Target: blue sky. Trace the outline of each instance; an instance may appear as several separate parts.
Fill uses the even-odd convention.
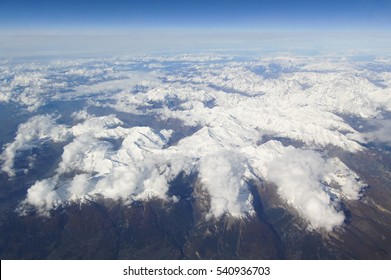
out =
[[[391,0],[330,0],[326,1],[306,0],[216,0],[195,0],[191,1],[179,0],[158,1],[154,0],[125,1],[113,0],[98,1],[78,0],[56,1],[52,0],[0,0],[0,27],[5,28],[75,28],[80,27],[91,28],[208,28],[227,29],[231,28],[244,29],[259,29],[263,30],[272,29],[296,29],[364,30],[391,30]]]
[[[273,51],[325,52],[330,51],[363,51],[367,53],[390,54],[391,46],[391,0],[330,0],[326,1],[308,0],[170,0],[151,0],[124,1],[114,0],[0,0],[0,57],[51,55],[102,54],[115,55],[156,52],[173,52],[258,49]]]

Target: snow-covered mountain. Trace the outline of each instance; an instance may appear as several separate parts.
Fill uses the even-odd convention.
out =
[[[4,144],[1,156],[1,169],[10,180],[27,175],[34,166],[36,154],[23,158],[29,163],[20,169],[15,162],[28,150],[46,143],[61,145],[62,151],[55,168],[28,186],[24,200],[20,202],[18,211],[25,214],[32,207],[43,215],[50,215],[50,211],[64,204],[83,203],[102,197],[128,203],[158,199],[176,204],[181,198],[169,193],[170,185],[179,175],[196,176],[200,187],[206,194],[210,202],[205,212],[205,220],[213,220],[228,215],[236,219],[243,219],[256,215],[250,182],[267,182],[273,185],[280,199],[286,203],[288,209],[307,223],[309,229],[332,231],[346,222],[346,203],[360,199],[368,183],[331,149],[351,154],[366,153],[370,142],[390,143],[390,120],[385,117],[391,110],[391,61],[380,59],[365,63],[342,58],[277,57],[246,60],[233,57],[188,55],[175,57],[147,57],[135,59],[102,59],[55,61],[48,64],[30,63],[0,63],[0,102],[6,106],[17,106],[29,118],[19,125],[12,140]],[[362,126],[354,126],[349,118],[369,123],[377,118],[376,128],[367,130]],[[375,65],[382,65],[382,71]]]

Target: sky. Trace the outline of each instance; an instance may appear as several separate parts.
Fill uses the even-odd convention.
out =
[[[155,52],[164,53],[195,51],[213,51],[223,49],[237,50],[250,49],[257,49],[279,51],[306,50],[306,52],[329,50],[333,51],[358,49],[378,53],[389,53],[391,42],[391,0],[331,0],[327,1],[301,0],[198,0],[191,1],[177,0],[160,1],[156,0],[132,1],[108,0],[58,0],[0,0],[0,58],[48,55],[95,55],[99,54],[118,55]]]
[[[31,29],[38,28],[42,29],[51,28],[174,28],[179,29],[183,28],[250,29],[271,30],[269,29],[296,30],[323,29],[330,30],[357,30],[386,30],[391,28],[391,0],[331,0],[325,1],[303,0],[198,0],[193,1],[175,0],[160,1],[156,0],[134,1],[106,0],[69,0],[65,1],[39,0],[1,0],[0,5],[0,27],[4,29],[25,28]]]

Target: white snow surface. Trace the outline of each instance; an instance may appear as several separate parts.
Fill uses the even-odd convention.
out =
[[[25,63],[12,68],[0,64],[0,102],[17,104],[32,112],[44,104],[72,100],[84,100],[91,106],[110,109],[112,113],[100,116],[88,113],[88,109],[73,112],[73,123],[60,124],[55,115],[36,115],[20,125],[13,141],[4,146],[1,156],[1,169],[11,178],[16,175],[13,164],[19,152],[46,141],[64,143],[61,159],[52,177],[40,179],[28,189],[24,205],[32,205],[44,213],[62,203],[83,200],[84,196],[92,199],[97,195],[127,201],[158,198],[175,202],[178,198],[168,196],[169,183],[183,171],[186,175],[197,171],[202,187],[209,193],[211,205],[206,218],[218,218],[227,213],[238,218],[254,214],[248,180],[260,178],[275,184],[279,196],[309,224],[309,228],[330,230],[344,223],[345,216],[338,206],[342,201],[359,199],[365,183],[338,158],[329,158],[319,151],[333,146],[354,153],[364,150],[364,143],[381,139],[390,140],[389,122],[380,121],[379,130],[369,133],[359,133],[340,116],[348,115],[366,119],[380,118],[383,112],[391,111],[391,77],[387,71],[374,71],[357,62],[336,58],[281,57],[237,61],[231,57],[195,56],[188,55],[175,57],[148,57],[138,60],[120,59],[57,61],[45,66]],[[162,128],[128,124],[115,113],[152,116],[162,124]],[[195,132],[171,142],[174,132],[180,132],[183,126],[193,126]],[[163,126],[174,118],[181,124],[175,129]],[[288,139],[299,144],[295,147],[286,145],[282,139]],[[113,140],[120,142],[119,148],[114,146]],[[335,183],[341,188],[332,188]]]

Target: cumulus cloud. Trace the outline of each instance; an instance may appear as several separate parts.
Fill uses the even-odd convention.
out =
[[[108,173],[111,165],[111,160],[107,159],[111,146],[108,142],[96,140],[90,135],[86,134],[76,138],[69,144],[64,147],[64,150],[62,155],[62,159],[57,170],[60,173],[64,173],[69,172],[75,170],[79,170],[85,172],[91,172]]]
[[[115,168],[106,176],[103,176],[97,183],[94,189],[93,193],[99,193],[108,198],[117,199],[125,199],[133,197],[141,192],[140,185],[140,178],[138,175],[138,169],[134,166],[126,166],[122,165]]]
[[[55,204],[61,201],[61,200],[58,194],[54,189],[57,183],[58,177],[46,179],[37,182],[29,188],[27,192],[27,196],[25,201],[37,207],[38,210],[43,214],[47,214],[47,210],[52,208]]]
[[[313,229],[322,228],[330,231],[334,227],[342,224],[344,220],[344,214],[337,210],[333,202],[321,182],[325,172],[328,173],[329,167],[326,161],[320,157],[317,153],[310,151],[297,150],[295,149],[285,153],[280,157],[272,161],[269,165],[265,178],[278,186],[278,193],[286,200],[288,204],[295,208],[303,218],[307,220]]]
[[[244,180],[244,174],[246,169],[243,159],[228,152],[221,152],[223,153],[212,154],[201,159],[199,170],[202,184],[208,192],[211,200],[211,208],[208,214],[218,218],[225,213],[229,213],[235,217],[239,217],[245,213],[250,211],[250,209],[245,209],[249,206],[245,203],[249,198],[250,194],[247,188],[246,182]]]
[[[81,197],[89,192],[89,187],[91,183],[89,181],[89,176],[86,174],[79,174],[74,177],[70,183],[68,190],[68,195],[70,199],[76,199]],[[28,199],[30,202],[31,204],[31,200]]]
[[[0,157],[2,161],[2,171],[6,172],[10,176],[15,176],[14,164],[14,160],[18,151],[24,150],[36,145],[35,141],[49,140],[54,142],[58,142],[66,140],[69,135],[67,129],[64,125],[57,125],[54,118],[49,115],[42,115],[33,117],[26,122],[22,124],[18,127],[17,134],[13,142],[6,145],[5,148]]]

